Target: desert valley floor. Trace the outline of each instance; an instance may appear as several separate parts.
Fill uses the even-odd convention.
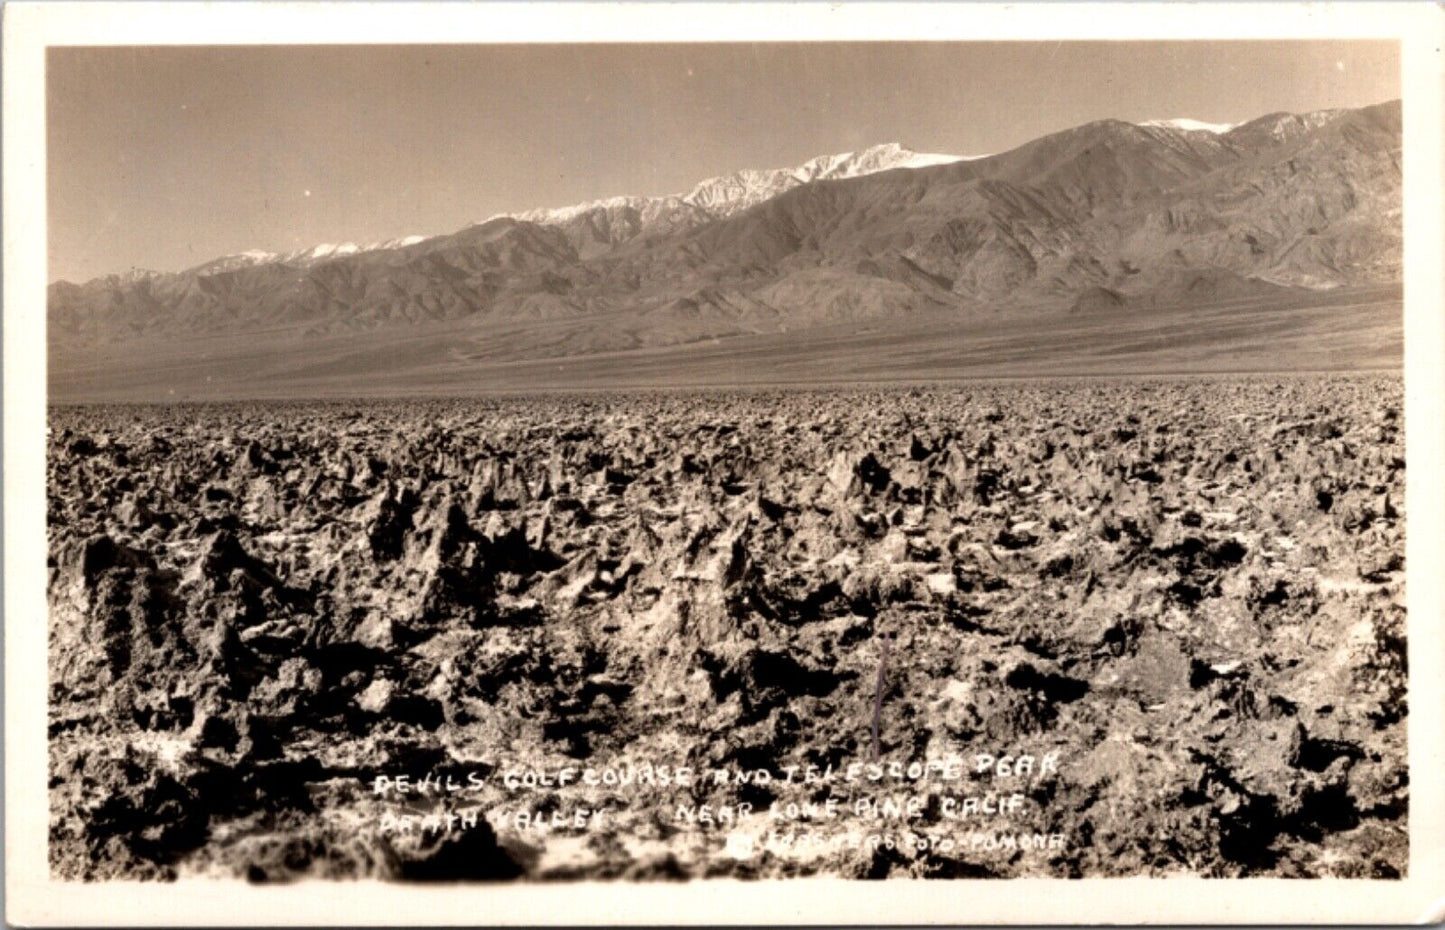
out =
[[[1402,380],[1397,372],[1088,379],[783,390],[601,392],[429,400],[51,406],[49,413],[51,869],[64,878],[224,876],[266,881],[318,875],[423,879],[1162,875],[1399,876],[1407,859]],[[864,816],[895,794],[922,800],[893,820]],[[629,773],[597,784],[557,784],[560,771]],[[400,829],[407,819],[450,815],[457,829]],[[955,755],[968,761],[961,781],[930,767]],[[677,778],[679,769],[775,777]],[[427,790],[375,790],[405,774]],[[868,779],[874,754],[901,777]],[[860,781],[804,778],[861,770]],[[852,844],[877,832],[897,842]]]
[[[163,339],[117,337],[88,343],[49,345],[49,396],[52,404],[137,401],[151,403],[246,399],[466,396],[481,393],[547,394],[570,391],[773,385],[799,387],[911,381],[928,384],[985,378],[1108,377],[1124,372],[1151,375],[1370,370],[1399,371],[1403,345],[1400,285],[1374,285],[1243,298],[1200,297],[1152,309],[1124,308],[1065,313],[1000,310],[969,314],[928,312],[689,341],[657,327],[649,316],[630,313],[518,322],[488,317],[318,336],[296,326],[246,334],[179,334]]]

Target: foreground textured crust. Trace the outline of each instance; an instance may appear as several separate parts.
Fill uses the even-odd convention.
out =
[[[300,876],[462,879],[834,875],[849,877],[1159,875],[1399,876],[1407,863],[1402,395],[1399,376],[1073,383],[808,393],[656,394],[393,403],[52,408],[49,443],[51,868],[58,877]],[[645,764],[748,771],[869,763],[874,719],[883,763],[1009,753],[1056,754],[1058,773],[973,786],[1024,800],[1013,821],[979,813],[962,825],[947,814],[966,788],[934,783],[889,787],[924,799],[906,828],[919,834],[1062,836],[1060,845],[781,845],[766,836],[802,824],[826,842],[875,828],[815,810],[782,824],[766,812],[821,806],[838,787],[796,780],[514,788],[508,773]],[[402,775],[482,788],[376,793],[375,777]],[[467,829],[395,830],[398,816],[478,815]],[[678,816],[678,806],[747,812],[724,824]],[[568,820],[579,808],[607,815],[582,827]]]

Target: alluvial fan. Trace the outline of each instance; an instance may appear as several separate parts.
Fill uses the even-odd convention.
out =
[[[814,392],[663,393],[400,402],[51,409],[49,442],[51,867],[58,876],[84,879],[224,875],[271,881],[304,876],[416,879],[1157,875],[1399,876],[1407,863],[1402,388],[1398,375],[1044,383]],[[1068,837],[1045,850],[856,848],[842,842],[727,852],[738,833],[761,836],[770,812],[823,803],[829,790],[800,779],[668,781],[663,771],[839,770],[873,761],[875,721],[882,764],[1023,748],[1057,757],[1057,775],[1021,787],[1025,833]],[[646,766],[655,777],[517,789],[516,773]],[[949,828],[950,788],[928,785],[913,829]],[[404,775],[477,790],[378,791],[376,779]],[[454,818],[467,829],[397,830],[400,815]],[[809,821],[825,841],[861,830],[857,817]],[[676,812],[729,811],[722,822]]]

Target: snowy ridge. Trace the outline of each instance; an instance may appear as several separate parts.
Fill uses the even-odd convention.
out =
[[[314,261],[354,254],[362,250],[356,243],[329,244],[323,243],[306,250],[302,250],[288,254],[283,261]]]
[[[126,271],[105,276],[105,279],[120,283],[135,283],[163,276],[162,272],[141,268],[132,268]]]
[[[254,249],[221,257],[187,270],[189,273],[206,275],[223,273],[261,265],[278,263],[308,265],[329,259],[368,252],[402,248],[425,241],[429,236],[412,235],[361,245],[351,242],[338,244],[326,243],[285,253],[279,253]]]
[[[482,222],[503,218],[548,225],[566,223],[595,211],[634,210],[645,217],[673,209],[700,208],[715,218],[725,217],[772,198],[793,188],[813,181],[850,178],[901,168],[916,169],[981,158],[987,156],[961,156],[914,152],[897,143],[887,143],[859,151],[820,156],[795,167],[771,169],[748,169],[701,181],[688,193],[655,197],[619,196],[561,207],[495,215]]]
[[[653,198],[630,196],[615,196],[608,198],[557,208],[540,208],[512,214],[498,214],[488,219],[508,218],[541,224],[563,223],[594,210],[605,210],[635,209],[640,212],[652,202],[664,198]]]
[[[859,151],[820,156],[795,167],[772,169],[748,169],[699,182],[689,193],[663,196],[618,196],[566,206],[495,215],[482,222],[505,218],[545,225],[564,224],[597,211],[612,215],[625,211],[635,211],[644,223],[679,213],[701,214],[705,218],[723,218],[812,181],[849,178],[896,169],[918,169],[986,157],[914,152],[897,143],[885,143]],[[218,274],[266,264],[310,265],[336,258],[369,252],[405,248],[436,237],[412,235],[363,245],[352,242],[321,244],[284,253],[250,250],[218,258],[188,270],[195,274]]]
[[[1240,124],[1232,123],[1213,123],[1187,118],[1149,120],[1138,124],[1144,127],[1166,128],[1186,131],[1207,132],[1218,135],[1228,132]]]
[[[1276,142],[1284,142],[1314,130],[1336,119],[1347,111],[1338,109],[1328,109],[1297,114],[1289,113],[1270,114],[1247,123],[1214,123],[1187,118],[1161,119],[1150,120],[1135,124],[1141,127],[1191,132],[1205,132],[1218,136],[1237,131],[1263,131]]]
[[[1275,118],[1269,130],[1270,136],[1277,141],[1286,141],[1304,134],[1331,122],[1347,111],[1336,109],[1309,112],[1301,114],[1281,114]]]

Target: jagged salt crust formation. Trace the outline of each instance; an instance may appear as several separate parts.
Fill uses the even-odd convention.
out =
[[[1399,877],[1408,863],[1402,397],[1399,377],[1355,376],[696,395],[682,393],[420,402],[52,409],[49,416],[50,863],[57,878],[218,876],[277,881],[304,876],[420,879],[758,877],[972,877],[1161,875]],[[794,782],[505,789],[508,772],[638,764],[773,771],[870,763],[876,719],[881,762],[901,763],[1008,750],[1057,755],[1055,773],[983,786],[1020,797],[1012,815],[950,819],[950,805],[967,787],[924,785],[910,831],[962,838],[955,850],[835,846],[868,826],[853,818],[808,820],[819,845],[769,846],[771,806],[805,808],[844,788]],[[374,778],[403,776],[485,781],[478,792],[383,795]],[[1062,845],[1008,850],[968,844],[977,831],[1064,836]],[[387,816],[472,817],[465,830],[389,832]],[[539,830],[518,816],[572,816],[580,806],[605,813],[600,822]],[[677,807],[733,811],[731,822],[687,820]],[[744,856],[727,852],[734,834],[755,846]]]

